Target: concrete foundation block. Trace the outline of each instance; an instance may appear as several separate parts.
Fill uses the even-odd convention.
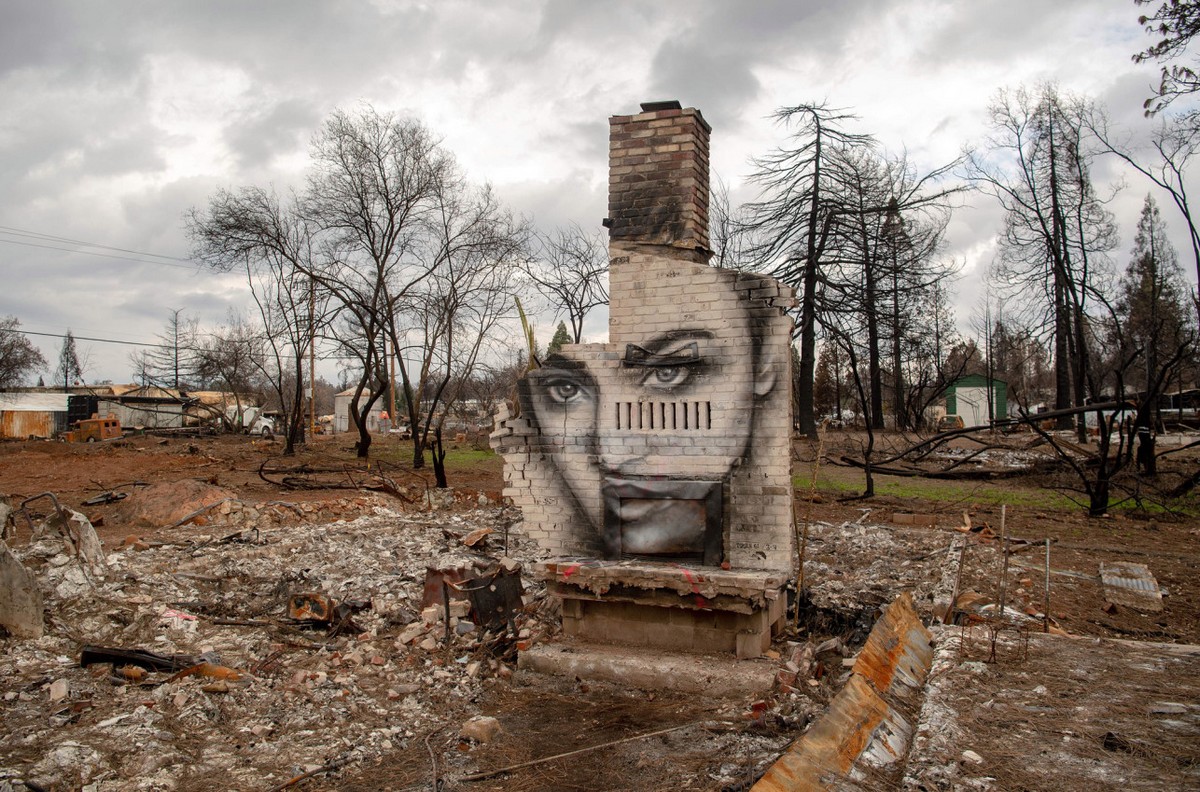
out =
[[[43,600],[35,578],[11,552],[4,542],[0,540],[0,624],[15,636],[26,638],[40,638],[43,634]]]
[[[571,641],[559,644],[534,646],[518,655],[518,668],[527,671],[570,678],[606,681],[644,690],[671,690],[723,698],[738,698],[764,694],[772,688],[777,667],[773,663],[760,660],[737,660],[732,657],[668,652],[656,649],[604,646]]]

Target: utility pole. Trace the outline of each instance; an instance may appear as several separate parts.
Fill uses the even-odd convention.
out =
[[[315,283],[315,278],[310,278],[310,348],[309,352],[310,362],[309,414],[309,434],[310,442],[314,442],[316,425],[315,402]]]
[[[387,365],[389,381],[388,385],[389,399],[389,415],[394,426],[397,424],[396,411],[395,374],[394,369],[397,350],[394,346],[392,353],[387,359]]]

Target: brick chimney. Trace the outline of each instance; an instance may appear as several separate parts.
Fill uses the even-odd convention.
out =
[[[610,171],[609,212],[610,246],[614,252],[649,245],[672,248],[662,253],[672,257],[705,264],[710,257],[708,227],[709,183],[709,138],[711,129],[697,108],[681,108],[677,101],[641,104],[641,114],[610,117]]]

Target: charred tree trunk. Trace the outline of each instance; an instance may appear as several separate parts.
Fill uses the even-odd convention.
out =
[[[862,246],[868,260],[864,262],[865,296],[865,319],[867,327],[867,342],[870,415],[868,430],[882,430],[884,426],[882,388],[883,389],[880,361],[880,346],[877,271],[877,262],[872,259],[865,229],[865,220],[860,218],[859,222],[862,233]]]
[[[445,463],[446,451],[443,445],[442,428],[439,424],[434,431],[434,442],[432,450],[432,456],[436,487],[440,489],[448,488],[448,483],[445,468]]]
[[[893,412],[897,430],[908,430],[916,420],[910,422],[904,392],[904,382],[902,365],[901,324],[899,301],[899,288],[897,266],[897,262],[893,261],[892,292],[892,336],[891,353],[893,370],[892,375],[893,403]]]
[[[816,295],[818,283],[818,235],[822,157],[822,129],[820,117],[814,115],[815,129],[813,186],[807,221],[806,259],[803,271],[800,332],[801,336],[800,369],[797,387],[797,424],[801,433],[814,440],[818,438],[814,411],[815,371]]]
[[[1100,517],[1107,513],[1111,488],[1111,479],[1121,469],[1120,458],[1114,461],[1109,455],[1112,433],[1117,421],[1118,412],[1114,411],[1107,420],[1101,411],[1097,409],[1096,414],[1098,430],[1098,448],[1095,480],[1092,486],[1088,488],[1090,517]]]
[[[800,432],[812,439],[816,439],[816,427],[814,411],[815,351],[815,330],[817,275],[815,260],[811,259],[804,266],[803,293],[801,298],[800,347],[800,362],[796,385],[797,414],[796,419]]]
[[[287,420],[287,428],[284,455],[293,455],[297,444],[303,444],[305,440],[303,421],[303,411],[301,407],[303,400],[303,355],[301,351],[296,357],[295,364],[296,375],[292,401],[292,409],[288,411]]]

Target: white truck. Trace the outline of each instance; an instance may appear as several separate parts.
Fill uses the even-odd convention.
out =
[[[243,413],[243,431],[248,434],[259,435],[263,437],[271,437],[276,433],[277,421],[275,416],[265,414],[260,407],[246,407]]]

